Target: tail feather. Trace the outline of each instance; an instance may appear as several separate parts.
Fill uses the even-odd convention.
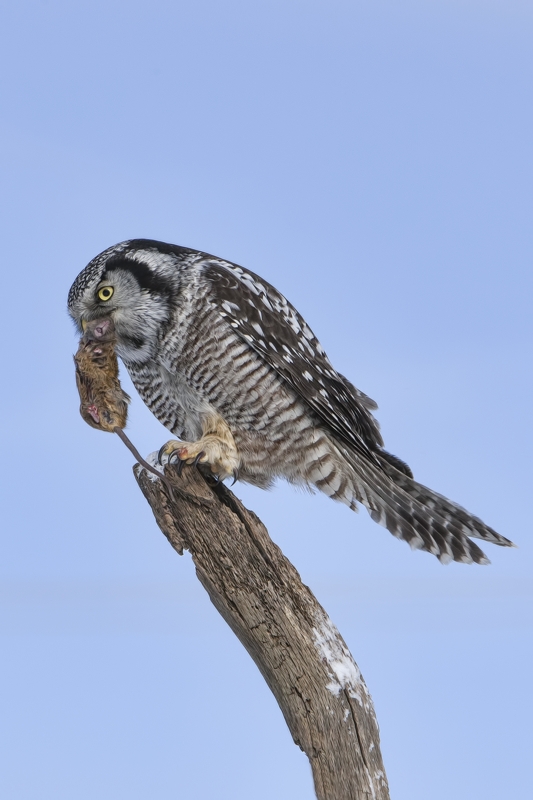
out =
[[[364,504],[373,520],[383,525],[396,537],[407,541],[413,549],[420,549],[434,554],[443,563],[456,562],[485,564],[490,563],[481,549],[469,537],[479,538],[501,546],[513,546],[512,542],[499,534],[460,506],[419,483],[411,477],[409,468],[398,460],[403,469],[396,469],[394,457],[378,455],[380,467],[352,452],[339,448],[343,457],[345,478],[347,476],[346,461],[349,465],[351,476],[347,483],[354,489],[336,497],[353,506],[354,498]]]
[[[389,462],[380,459],[383,469],[393,482],[397,485],[407,494],[426,507],[451,516],[460,525],[463,532],[468,536],[476,538],[501,546],[515,547],[512,541],[503,536],[487,525],[478,517],[471,514],[464,508],[440,494],[419,483],[394,467]]]

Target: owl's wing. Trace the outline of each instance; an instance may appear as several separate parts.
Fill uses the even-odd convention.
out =
[[[235,331],[307,404],[317,417],[331,429],[345,444],[375,461],[374,452],[383,445],[377,422],[369,411],[378,407],[375,403],[334,370],[321,345],[305,321],[292,305],[276,289],[253,273],[229,262],[207,257],[202,266],[202,271],[209,284],[211,301]]]

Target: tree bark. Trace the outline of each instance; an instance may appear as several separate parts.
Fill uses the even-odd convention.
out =
[[[295,742],[307,755],[311,762],[317,800],[389,800],[388,786],[380,751],[378,727],[372,701],[360,672],[340,634],[295,569],[269,537],[267,530],[254,513],[246,509],[227,487],[194,468],[185,467],[180,478],[174,466],[165,468],[165,478],[161,481],[138,464],[134,468],[135,477],[153,511],[156,521],[174,549],[180,554],[186,549],[190,551],[200,581],[215,606],[252,657],[277,700]]]

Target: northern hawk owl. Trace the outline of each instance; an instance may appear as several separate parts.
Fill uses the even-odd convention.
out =
[[[508,546],[512,543],[455,503],[415,481],[407,464],[384,450],[379,427],[371,412],[377,405],[333,368],[323,348],[298,311],[272,286],[251,271],[200,251],[151,240],[129,240],[111,247],[95,257],[77,277],[69,292],[68,310],[80,330],[90,322],[107,316],[114,321],[118,353],[142,399],[165,427],[182,441],[170,441],[162,450],[190,463],[196,458],[208,462],[221,479],[233,475],[246,482],[266,489],[280,476],[292,483],[313,487],[356,510],[358,502],[365,506],[372,518],[415,549],[427,550],[444,562],[487,563],[487,558],[470,537]]]

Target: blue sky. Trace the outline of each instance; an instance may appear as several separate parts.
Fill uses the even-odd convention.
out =
[[[128,237],[150,237],[205,250],[246,266],[276,285],[306,317],[337,368],[377,401],[386,446],[410,463],[418,479],[466,506],[520,546],[515,551],[486,547],[491,567],[443,566],[398,542],[366,515],[280,485],[270,494],[237,485],[236,492],[262,519],[340,629],[366,679],[377,708],[385,763],[394,800],[530,799],[531,707],[531,466],[532,128],[533,8],[526,2],[382,2],[97,2],[20,2],[0,10],[2,246],[3,312],[2,555],[0,562],[0,794],[18,800],[114,798],[304,800],[314,797],[309,769],[258,671],[196,582],[190,558],[172,553],[131,476],[132,457],[117,439],[86,427],[79,416],[72,361],[77,339],[65,311],[67,289],[78,272],[99,250]],[[127,432],[141,452],[150,453],[169,437],[135,396]]]

